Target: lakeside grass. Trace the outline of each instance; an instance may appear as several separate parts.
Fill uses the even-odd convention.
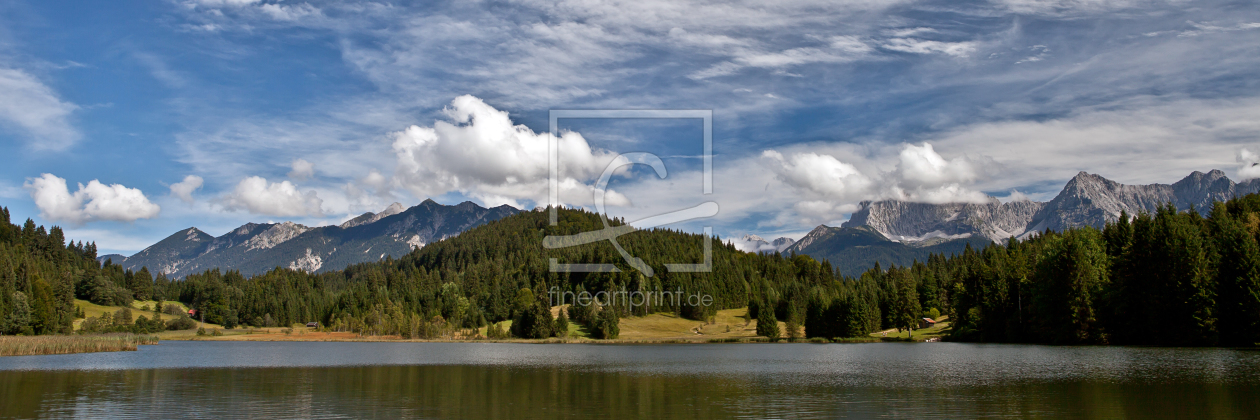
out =
[[[941,339],[947,335],[949,328],[948,316],[943,316],[938,319],[937,324],[929,328],[913,330],[913,335],[908,331],[898,331],[894,329],[877,332],[870,334],[871,337],[886,339],[896,339],[919,342],[931,339]]]
[[[148,335],[122,334],[104,334],[102,335],[55,335],[33,336],[0,336],[0,356],[44,355],[99,352],[126,351],[135,351],[140,344],[157,344],[159,340],[156,336]]]
[[[590,338],[585,328],[574,322],[570,323],[568,336],[563,338],[535,339],[488,339],[486,333],[488,326],[478,329],[481,338],[404,339],[398,336],[364,336],[347,332],[330,332],[298,326],[288,327],[223,329],[219,326],[206,324],[207,333],[217,329],[221,335],[196,336],[195,330],[167,331],[155,334],[164,340],[263,341],[358,341],[417,342],[489,342],[621,344],[716,343],[759,343],[766,342],[831,343],[920,342],[942,337],[948,332],[949,324],[944,316],[933,328],[914,330],[913,340],[907,337],[907,332],[888,331],[886,336],[880,331],[864,337],[832,339],[787,339],[786,323],[779,322],[781,336],[775,340],[756,335],[756,320],[747,323],[743,317],[747,312],[747,308],[719,310],[710,322],[691,320],[668,313],[656,313],[641,317],[629,316],[620,319],[620,338],[612,340],[596,340]],[[495,323],[506,331],[510,329],[512,320]],[[553,307],[553,316],[558,314],[559,307]]]

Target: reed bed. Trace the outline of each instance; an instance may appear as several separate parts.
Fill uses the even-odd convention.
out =
[[[122,334],[102,334],[100,335],[56,335],[34,336],[0,336],[0,356],[42,355],[120,351],[136,351],[139,344],[157,344],[159,340],[156,336],[148,335]]]

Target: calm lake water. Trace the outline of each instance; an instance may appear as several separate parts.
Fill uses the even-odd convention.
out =
[[[1182,349],[952,344],[770,344],[614,345],[451,343],[188,342],[168,341],[131,352],[0,358],[0,417],[37,418],[666,418],[735,418],[938,417],[1255,418],[1260,412],[1260,351],[1221,349]]]

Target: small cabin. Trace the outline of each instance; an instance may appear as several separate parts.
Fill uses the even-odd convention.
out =
[[[317,322],[308,322],[306,325],[306,327],[311,328],[317,328],[319,327],[319,323]]]
[[[195,317],[196,315],[196,310],[192,309],[189,309],[188,312],[188,316],[191,317]]]
[[[919,328],[922,329],[930,328],[936,324],[936,323],[937,322],[930,318],[921,318]]]

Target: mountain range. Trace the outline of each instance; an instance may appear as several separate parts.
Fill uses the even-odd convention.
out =
[[[470,228],[514,214],[521,210],[505,205],[487,209],[471,202],[448,206],[427,200],[409,209],[396,202],[379,213],[366,213],[336,226],[310,227],[290,222],[261,224],[249,223],[216,238],[194,227],[184,229],[129,257],[114,254],[98,257],[132,270],[147,267],[153,273],[165,273],[168,277],[179,278],[215,267],[238,270],[244,275],[260,274],[276,267],[283,267],[313,272],[343,269],[348,265],[379,260],[388,256],[398,257],[429,243],[457,235]]]
[[[1119,218],[1122,211],[1134,214],[1153,211],[1170,202],[1182,211],[1193,209],[1207,213],[1213,202],[1260,191],[1260,181],[1233,182],[1219,169],[1205,173],[1195,172],[1174,184],[1124,185],[1084,171],[1071,178],[1055,198],[1044,203],[1026,200],[938,204],[895,201],[866,201],[839,227],[820,225],[799,240],[780,238],[770,241],[754,234],[730,241],[742,251],[804,254],[830,263],[844,274],[858,275],[876,263],[905,265],[933,254],[958,254],[968,245],[978,247],[1012,238],[1026,238],[1048,229],[1055,231],[1084,226],[1100,227]],[[216,238],[194,227],[180,231],[132,256],[112,255],[100,256],[133,271],[142,267],[175,278],[217,267],[235,269],[248,276],[279,267],[316,272],[341,269],[348,265],[399,256],[477,226],[520,212],[508,205],[487,209],[471,202],[448,206],[427,200],[409,209],[396,202],[378,213],[366,213],[336,226],[309,227],[293,223],[247,224]]]
[[[993,197],[987,203],[953,203],[939,204],[896,201],[867,201],[838,228],[821,225],[781,252],[811,255],[816,259],[827,259],[847,274],[859,273],[875,262],[905,264],[915,259],[922,261],[929,252],[959,253],[969,242],[974,246],[1006,240],[1013,237],[1023,239],[1046,230],[1061,231],[1069,228],[1088,226],[1102,228],[1106,223],[1118,220],[1122,211],[1131,215],[1154,212],[1161,206],[1171,203],[1181,211],[1194,210],[1207,214],[1215,202],[1260,191],[1260,179],[1234,183],[1220,169],[1205,173],[1197,171],[1173,184],[1124,185],[1095,174],[1081,172],[1071,179],[1053,199],[1047,202],[1020,200],[1003,203]]]

